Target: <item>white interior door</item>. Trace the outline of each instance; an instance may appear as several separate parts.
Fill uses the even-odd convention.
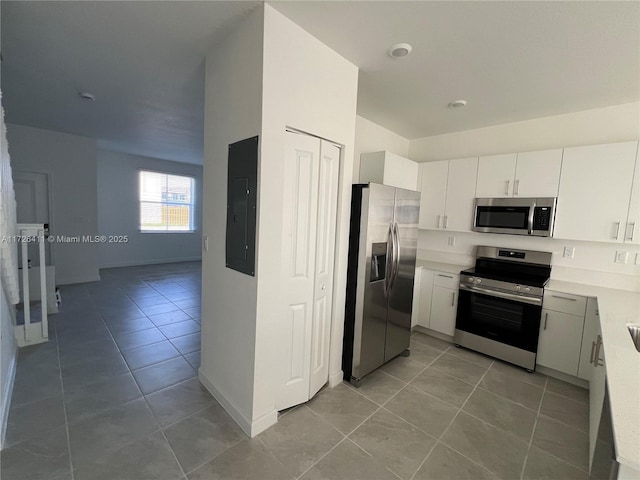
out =
[[[332,311],[333,285],[338,187],[339,175],[340,149],[336,146],[323,140],[321,146],[319,165],[317,231],[315,273],[314,302],[311,348],[311,365],[309,398],[313,397],[328,380],[329,374],[329,354]]]
[[[16,216],[17,223],[28,223],[49,224],[49,181],[47,173],[25,172],[27,171],[13,170],[13,176],[17,207]],[[37,251],[37,244],[29,245],[29,257],[32,261],[34,267],[39,265],[39,255]],[[50,243],[45,242],[45,257],[49,263],[52,263]]]
[[[315,264],[319,164],[320,148],[320,140],[313,137],[287,132],[286,137],[284,176],[282,254],[281,280],[283,300],[287,312],[282,319],[284,323],[282,344],[284,384],[280,391],[277,408],[280,410],[307,401],[309,397],[309,387],[311,356],[311,344],[314,304]]]

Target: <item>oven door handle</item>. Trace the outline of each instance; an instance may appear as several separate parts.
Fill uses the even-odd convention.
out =
[[[490,296],[506,299],[538,306],[542,306],[542,299],[538,298],[526,297],[505,292],[490,290],[474,286],[469,286],[464,284],[460,284],[459,287],[460,290],[483,294]]]

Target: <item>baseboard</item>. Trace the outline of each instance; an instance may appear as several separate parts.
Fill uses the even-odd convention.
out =
[[[203,385],[223,407],[246,434],[250,437],[254,437],[271,426],[277,423],[278,417],[278,413],[275,409],[252,422],[245,417],[226,396],[222,394],[204,374],[200,368],[198,371],[198,378]]]
[[[330,376],[328,384],[329,388],[333,388],[343,382],[344,373],[341,369],[340,371]]]
[[[201,255],[196,257],[172,258],[168,258],[145,260],[141,260],[121,262],[111,263],[107,264],[103,264],[99,266],[100,269],[117,268],[130,267],[135,266],[154,265],[168,263],[195,262],[200,262],[202,259]]]
[[[428,335],[450,343],[454,343],[454,337],[438,332],[420,325],[416,325],[411,330]]]
[[[56,276],[56,286],[63,285],[68,285],[81,283],[96,282],[101,280],[99,273],[98,274],[89,276],[71,277],[64,277],[60,278]]]
[[[589,382],[586,380],[546,367],[540,365],[536,365],[535,371],[553,378],[564,381],[579,387],[589,389]]]
[[[8,378],[5,393],[2,399],[0,418],[0,451],[4,446],[7,426],[12,394],[14,385],[17,362],[17,349],[15,355],[12,357],[8,372]]]

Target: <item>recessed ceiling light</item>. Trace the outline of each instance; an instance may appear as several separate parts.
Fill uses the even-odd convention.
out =
[[[461,108],[465,106],[466,106],[467,102],[466,100],[457,100],[450,102],[448,105],[449,108]]]
[[[95,101],[96,99],[95,95],[92,94],[88,92],[79,92],[78,95],[84,100],[91,101]]]
[[[399,43],[390,47],[387,52],[388,56],[395,59],[405,57],[410,54],[412,50],[412,46],[407,43]]]

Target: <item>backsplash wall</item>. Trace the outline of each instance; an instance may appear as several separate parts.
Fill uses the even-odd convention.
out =
[[[457,264],[466,266],[474,263],[476,245],[483,245],[552,252],[552,279],[592,284],[633,291],[640,291],[640,246],[627,244],[614,244],[555,239],[551,238],[488,234],[481,233],[420,230],[418,241],[418,259]],[[627,264],[615,263],[617,252],[627,252]],[[575,249],[573,258],[563,257],[565,247]]]

